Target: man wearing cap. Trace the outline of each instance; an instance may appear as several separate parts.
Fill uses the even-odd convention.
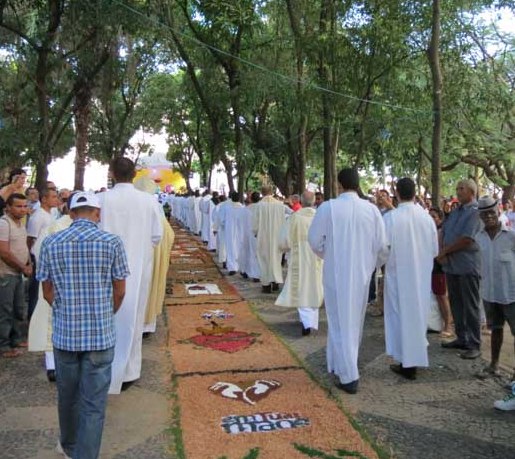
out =
[[[129,274],[128,264],[122,241],[118,236],[99,230],[97,226],[100,216],[100,203],[95,195],[82,192],[73,195],[70,204],[70,212],[73,222],[69,228],[49,236],[42,242],[37,277],[42,284],[44,298],[53,308],[53,342],[56,370],[60,435],[57,450],[67,457],[97,458],[100,448],[108,389],[110,384],[115,341],[114,315],[120,307],[125,293],[125,279]]]
[[[452,349],[459,349],[464,351],[459,355],[465,359],[476,359],[481,355],[480,348],[481,337],[480,328],[480,303],[479,288],[481,256],[479,252],[479,248],[474,238],[480,227],[480,223],[476,200],[477,184],[471,179],[459,181],[456,190],[460,205],[453,210],[442,226],[443,246],[436,260],[443,266],[446,277],[450,304],[455,324],[457,340],[442,343],[442,347]]]
[[[505,322],[509,324],[512,335],[515,335],[515,233],[502,224],[499,218],[500,211],[497,200],[489,196],[484,196],[478,202],[479,215],[485,227],[476,235],[476,240],[480,248],[482,261],[481,272],[481,295],[485,308],[488,326],[491,330],[491,364],[482,371],[486,375],[491,374],[496,375],[499,371],[499,360],[500,352],[503,341],[503,330]],[[494,406],[499,409],[506,410],[515,410],[515,397],[513,393],[508,399],[497,401]],[[515,380],[515,373],[512,379]]]

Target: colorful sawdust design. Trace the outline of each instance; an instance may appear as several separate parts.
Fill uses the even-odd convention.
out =
[[[254,405],[260,400],[267,397],[272,392],[280,388],[281,384],[279,381],[271,379],[271,380],[260,379],[247,383],[233,383],[220,381],[209,387],[209,390],[225,398],[241,401],[248,404]]]
[[[297,413],[264,412],[250,415],[230,415],[222,418],[221,426],[224,431],[229,434],[254,433],[260,433],[291,429],[310,426],[310,420]]]

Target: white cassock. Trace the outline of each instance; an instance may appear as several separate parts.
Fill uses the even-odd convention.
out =
[[[279,247],[283,252],[290,251],[287,276],[283,288],[274,305],[286,307],[294,307],[299,309],[299,315],[304,328],[318,329],[318,323],[319,309],[323,301],[322,270],[323,262],[311,249],[307,240],[308,231],[316,212],[314,208],[302,208],[290,216],[282,228],[279,239]]]
[[[209,213],[210,209],[211,195],[208,194],[202,197],[200,202],[199,207],[201,214],[201,237],[202,241],[207,242],[209,241],[210,222]]]
[[[28,350],[31,352],[45,351],[46,370],[55,370],[55,363],[53,354],[52,335],[52,309],[43,296],[42,286],[40,282],[37,303],[29,324],[28,339]],[[51,224],[43,229],[33,245],[33,253],[36,258],[36,264],[39,257],[40,250],[43,240],[49,235],[63,230],[69,227],[73,220],[67,215],[62,216]]]
[[[387,253],[387,245],[383,219],[377,207],[365,200],[360,199],[356,192],[344,192],[337,198],[325,202],[318,208],[308,233],[308,241],[313,251],[320,257],[324,259],[323,274],[324,297],[328,323],[327,362],[329,372],[333,372],[339,377],[341,384],[347,384],[359,379],[357,361],[366,309],[370,279],[375,268],[383,264]]]
[[[206,206],[208,210],[207,216],[208,228],[208,250],[216,250],[217,246],[216,240],[216,236],[213,231],[213,216],[216,207],[212,199],[210,199]]]
[[[257,255],[257,239],[252,230],[253,213],[256,205],[255,203],[246,207],[246,223],[245,235],[246,243],[245,247],[246,249],[246,255],[245,259],[246,269],[245,271],[248,276],[253,279],[260,279],[260,270]]]
[[[198,196],[199,197],[194,197],[194,213],[195,217],[194,228],[194,233],[198,235],[201,231],[201,224],[202,214],[200,210],[200,204],[202,200],[202,197]]]
[[[225,242],[224,230],[220,223],[220,214],[225,205],[231,204],[229,200],[216,204],[213,216],[213,231],[216,232],[216,240],[218,260],[219,263],[223,263],[226,262],[227,256]]]
[[[139,378],[141,373],[142,353],[142,335],[146,308],[152,274],[153,260],[153,247],[158,244],[162,237],[163,232],[161,211],[156,200],[149,194],[135,189],[133,185],[128,183],[121,183],[115,185],[112,189],[98,195],[101,201],[101,215],[100,228],[117,235],[122,239],[127,255],[130,272],[129,276],[126,280],[126,293],[121,306],[115,317],[116,340],[114,358],[112,365],[112,376],[109,394],[119,394],[123,382],[133,381]]]
[[[219,218],[220,226],[223,230],[225,240],[227,271],[239,271],[238,259],[243,237],[243,226],[242,222],[244,217],[244,206],[239,202],[235,202],[229,201],[228,204],[223,206],[220,210]]]
[[[279,249],[278,245],[279,233],[285,221],[285,206],[279,201],[270,196],[266,196],[258,203],[253,208],[252,230],[257,239],[256,252],[260,270],[260,276],[261,284],[266,286],[273,282],[276,283],[283,283],[283,277],[281,263],[282,253]]]
[[[431,275],[434,257],[438,255],[438,241],[437,230],[433,220],[425,210],[411,202],[401,202],[397,208],[384,215],[386,233],[390,251],[386,265],[384,295],[384,309],[386,352],[405,367],[428,367],[428,360],[426,332],[431,302]]]
[[[191,196],[187,198],[187,226],[191,232],[196,233],[196,225],[195,204],[195,196]]]

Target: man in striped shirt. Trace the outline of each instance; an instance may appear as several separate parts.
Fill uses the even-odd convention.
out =
[[[68,229],[48,236],[44,241],[41,249],[37,277],[42,283],[44,297],[53,308],[53,340],[58,394],[58,410],[60,429],[59,451],[67,457],[78,457],[86,459],[95,459],[99,455],[108,390],[111,378],[111,365],[114,355],[115,333],[113,316],[121,305],[125,292],[125,278],[130,274],[123,242],[118,236],[99,230],[97,226],[100,215],[100,205],[97,196],[79,191],[70,199],[70,215],[74,221]]]

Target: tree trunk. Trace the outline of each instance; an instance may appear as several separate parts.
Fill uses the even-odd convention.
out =
[[[322,105],[323,144],[324,156],[324,197],[327,200],[336,196],[336,151],[333,142],[333,116],[332,97],[326,91],[321,91]],[[324,38],[324,42],[320,44],[318,71],[321,86],[330,89],[329,67],[328,48],[331,40],[327,35],[330,29],[329,26],[333,18],[334,12],[334,0],[321,0],[319,35]]]
[[[435,206],[440,206],[441,167],[441,158],[440,154],[441,150],[442,120],[442,94],[443,84],[439,53],[440,41],[440,0],[433,0],[432,7],[432,24],[430,45],[428,51],[428,55],[432,78],[433,117],[432,149],[431,166],[432,201]]]
[[[88,133],[90,122],[90,106],[92,94],[91,88],[87,82],[83,82],[76,95],[76,100],[74,110],[76,132],[75,145],[76,149],[75,160],[75,169],[74,190],[84,190],[84,178],[87,159],[88,147]]]

